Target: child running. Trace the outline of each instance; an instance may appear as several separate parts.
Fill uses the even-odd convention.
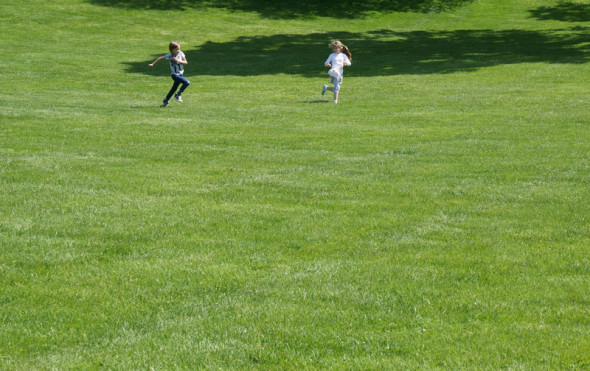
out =
[[[337,40],[333,40],[328,46],[334,51],[328,58],[325,63],[325,67],[331,67],[328,73],[330,77],[330,81],[334,86],[333,88],[323,84],[322,95],[324,95],[327,89],[334,92],[334,103],[338,103],[338,97],[343,78],[343,66],[351,66],[351,54],[347,46],[346,46]]]
[[[183,85],[174,96],[178,102],[182,102],[182,98],[181,96],[184,91],[191,83],[183,76],[184,70],[184,65],[188,64],[185,54],[180,49],[180,44],[177,42],[170,42],[169,47],[170,53],[168,53],[163,56],[157,58],[153,63],[149,64],[149,67],[153,67],[158,62],[165,59],[170,61],[171,76],[174,82],[172,87],[163,101],[162,107],[168,106],[170,98],[171,98],[178,88],[181,83]]]

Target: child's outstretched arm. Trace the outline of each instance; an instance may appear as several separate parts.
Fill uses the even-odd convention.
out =
[[[159,57],[152,63],[147,66],[152,67],[157,63],[165,58],[165,56],[161,56]]]

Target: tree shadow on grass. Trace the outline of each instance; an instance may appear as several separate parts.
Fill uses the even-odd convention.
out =
[[[353,65],[347,68],[346,76],[381,76],[411,74],[440,74],[458,72],[471,72],[486,67],[510,64],[539,62],[581,64],[589,61],[590,47],[587,42],[590,30],[580,27],[576,28],[537,31],[515,30],[496,31],[490,30],[422,31],[401,32],[390,30],[377,30],[365,33],[316,33],[304,35],[292,35],[282,34],[270,36],[241,37],[229,42],[207,42],[193,49],[185,50],[189,64],[186,69],[187,76],[196,75],[223,76],[227,75],[246,76],[289,74],[310,77],[324,76],[326,71],[322,64],[330,53],[327,43],[331,38],[338,38],[350,47],[353,55]],[[168,66],[162,63],[158,69],[148,69],[147,64],[155,59],[156,54],[144,62],[126,62],[128,72],[155,75],[160,75]]]
[[[172,10],[183,10],[191,8],[206,8],[210,7],[227,9],[231,11],[242,11],[255,12],[266,18],[274,18],[283,19],[307,17],[325,17],[356,18],[361,17],[371,12],[397,11],[404,12],[420,12],[443,11],[457,7],[473,0],[344,0],[336,1],[302,0],[295,1],[291,0],[89,0],[92,4],[104,6],[135,9]]]
[[[570,22],[586,22],[590,21],[590,4],[582,4],[567,2],[563,2],[553,6],[543,6],[536,9],[530,10],[531,17],[540,20],[556,20]]]

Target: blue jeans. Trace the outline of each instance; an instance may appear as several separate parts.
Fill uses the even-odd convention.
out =
[[[183,92],[190,84],[189,80],[188,80],[181,75],[171,75],[171,76],[174,81],[173,85],[171,89],[167,95],[165,99],[166,102],[168,102],[172,96],[176,91],[179,85],[182,84],[181,88],[180,89],[176,95],[180,96]]]

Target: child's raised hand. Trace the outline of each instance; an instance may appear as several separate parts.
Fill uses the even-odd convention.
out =
[[[150,67],[153,67],[154,64],[152,63],[147,65]]]
[[[328,67],[331,67],[331,64],[329,63],[324,66]]]

